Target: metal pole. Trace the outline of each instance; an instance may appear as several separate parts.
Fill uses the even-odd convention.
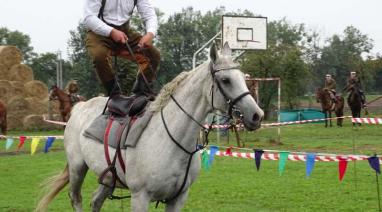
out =
[[[281,106],[281,79],[279,79],[278,82],[278,123],[280,123],[281,119],[280,120]],[[281,129],[279,125],[278,127],[278,140],[280,143],[281,139]]]
[[[193,69],[195,69],[196,65],[196,58],[197,54],[199,54],[204,48],[205,50],[205,47],[215,40],[217,37],[221,35],[221,31],[219,31],[215,36],[208,41],[199,49],[193,54]]]
[[[60,87],[60,83],[59,83],[60,81],[59,74],[60,76],[59,71],[59,66],[60,68],[59,63],[59,51],[57,51],[56,66],[56,84],[59,88]]]

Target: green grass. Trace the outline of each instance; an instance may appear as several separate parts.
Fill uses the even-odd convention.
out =
[[[317,162],[312,175],[308,180],[305,176],[305,163],[288,161],[283,175],[279,177],[277,161],[262,161],[261,170],[257,172],[253,160],[230,158],[216,158],[210,171],[202,170],[201,174],[197,181],[191,188],[188,200],[183,211],[350,211],[378,211],[376,180],[375,174],[368,165],[367,161],[349,162],[347,172],[343,181],[339,183],[338,176],[338,163],[332,162]],[[319,152],[350,154],[382,154],[382,136],[381,126],[366,125],[355,128],[346,120],[344,128],[324,128],[322,123],[287,126],[281,127],[281,143],[277,142],[277,128],[262,129],[254,133],[241,133],[241,137],[247,148],[258,148],[279,150]],[[29,156],[29,141],[23,149],[28,153],[10,156],[0,156],[0,211],[32,211],[38,199],[39,191],[39,185],[47,177],[63,169],[66,162],[64,151],[57,151],[62,149],[62,141],[57,141],[53,147],[54,151],[47,154],[41,153],[43,142],[40,146],[40,151],[33,156]],[[89,205],[92,192],[97,188],[97,178],[93,173],[89,172],[83,188],[83,203],[84,211],[90,211]],[[66,189],[57,196],[50,206],[50,211],[72,211]],[[121,202],[116,200],[107,200],[102,211],[121,211]],[[235,145],[234,135],[230,132],[230,143],[224,137],[218,144],[215,137],[216,133],[211,133],[211,143],[223,146]],[[34,132],[28,134],[52,135],[63,134],[59,132]],[[152,202],[150,211],[163,211],[163,204],[156,210]],[[128,212],[130,205],[128,200],[124,200],[123,206]],[[0,153],[4,153],[4,147],[0,146]],[[20,135],[20,132],[11,132],[15,135]],[[116,194],[120,194],[121,190],[116,190]],[[123,194],[129,193],[125,190]]]

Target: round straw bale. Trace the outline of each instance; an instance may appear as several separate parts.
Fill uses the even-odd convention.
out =
[[[25,89],[29,97],[36,97],[40,99],[45,99],[48,95],[48,89],[46,85],[42,82],[37,80],[32,80],[34,81],[27,82],[25,85]]]
[[[9,114],[7,116],[7,126],[8,130],[21,130],[23,127],[23,122],[24,116]]]
[[[11,91],[13,96],[21,96],[25,97],[26,95],[26,93],[24,83],[23,83],[19,81],[8,81],[11,83],[12,87]]]
[[[41,115],[45,113],[48,113],[48,102],[38,99],[40,98],[32,97],[25,98],[28,102],[30,106],[30,114]]]
[[[30,109],[31,108],[29,103],[24,97],[20,96],[15,96],[11,98],[10,98],[7,104],[8,111],[17,113],[28,113],[28,112]]]
[[[9,75],[9,70],[4,64],[0,63],[0,80],[9,80],[10,76]]]
[[[9,69],[10,76],[10,80],[15,81],[20,81],[24,83],[26,83],[33,80],[33,72],[31,68],[26,65],[22,64],[18,64],[13,66],[12,66],[10,70]]]
[[[22,54],[20,50],[17,47],[13,46],[0,46],[0,63],[4,65],[5,65],[6,68],[9,69],[13,66],[20,63],[22,60]]]
[[[0,80],[0,100],[1,98],[4,102],[8,102],[9,98],[9,97],[11,94],[12,86],[10,82],[5,80]]]
[[[44,121],[42,115],[37,115],[34,114],[26,116],[23,120],[23,129],[26,130],[35,130],[48,129],[52,129],[56,127],[54,126],[53,126],[49,123]]]

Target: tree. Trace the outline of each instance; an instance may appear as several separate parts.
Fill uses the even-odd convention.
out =
[[[22,53],[25,62],[28,63],[32,57],[37,55],[33,52],[33,48],[30,44],[31,41],[29,35],[23,33],[16,30],[17,31],[11,31],[5,27],[1,27],[3,28],[0,28],[0,45],[13,45],[19,48]]]
[[[304,25],[301,24],[293,25],[287,22],[285,18],[278,21],[273,21],[268,23],[268,49],[263,51],[251,52],[246,53],[242,65],[242,70],[252,75],[252,76],[265,78],[270,77],[280,77],[282,81],[282,100],[287,103],[288,108],[293,109],[298,105],[298,97],[304,94],[306,86],[308,83],[310,78],[308,65],[304,60],[303,49],[304,51],[303,41],[308,40]],[[272,108],[272,99],[275,99],[277,94],[277,85],[268,83],[267,84],[261,83],[259,92],[260,94],[260,103],[267,116]]]
[[[359,30],[352,26],[348,26],[343,32],[343,35],[333,35],[328,41],[328,46],[323,47],[321,56],[319,61],[314,72],[317,77],[315,77],[323,82],[322,77],[327,73],[332,74],[336,80],[339,88],[343,88],[346,83],[346,79],[349,75],[349,71],[357,71],[358,73],[364,81],[367,80],[367,75],[363,58],[363,54],[369,53],[373,46],[373,41],[366,35],[362,34]]]
[[[51,86],[57,84],[57,54],[53,53],[45,53],[37,55],[31,59],[29,65],[32,69],[33,70],[34,78],[43,82],[49,86]],[[63,78],[64,84],[70,80],[70,74],[72,70],[72,66],[68,61],[62,60],[63,74]]]

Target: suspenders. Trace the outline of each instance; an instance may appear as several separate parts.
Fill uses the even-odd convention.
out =
[[[106,23],[107,23],[104,19],[103,15],[104,9],[106,2],[106,0],[102,0],[100,9],[98,14],[98,18],[99,18]],[[137,1],[139,0],[134,0],[134,4],[130,14],[130,16],[132,15],[135,8],[137,4]]]

